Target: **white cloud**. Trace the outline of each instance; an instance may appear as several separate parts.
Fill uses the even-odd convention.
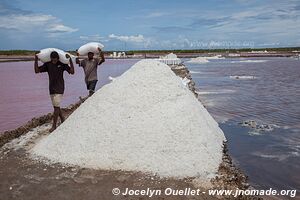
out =
[[[1,16],[0,21],[0,28],[8,29],[12,29],[23,30],[31,29],[37,26],[41,26],[45,25],[50,21],[57,19],[51,15],[33,14],[29,14],[25,15],[21,14],[17,15],[13,14],[15,15],[9,15]]]
[[[37,31],[37,29],[48,32],[50,36],[53,36],[53,34],[57,34],[70,33],[77,31],[78,31],[78,29],[72,28],[61,23],[61,21],[57,18],[51,15],[39,14],[13,14],[11,15],[7,15],[1,16],[0,21],[0,28],[5,29],[12,29],[17,30],[21,32],[28,32]]]
[[[70,33],[78,31],[78,29],[76,29],[66,26],[62,24],[54,24],[50,26],[47,30],[48,32],[55,33]]]
[[[96,35],[81,36],[80,37],[81,40],[88,41],[103,41],[101,42],[106,41],[108,40],[106,39],[104,39],[106,38],[101,36],[98,34],[94,34]]]
[[[163,11],[152,11],[145,14],[145,11],[142,11],[142,13],[138,15],[127,16],[126,19],[131,20],[139,19],[143,18],[145,19],[158,18],[167,16],[171,15],[170,16],[174,13],[167,11],[169,12]]]
[[[140,34],[135,36],[136,35],[128,36],[124,36],[120,35],[120,36],[114,34],[110,34],[109,37],[111,39],[115,39],[125,42],[141,43],[142,43],[146,41],[146,40],[143,35]]]
[[[154,18],[166,16],[171,14],[169,12],[165,12],[157,11],[156,12],[152,12],[147,15],[143,16],[146,18]]]

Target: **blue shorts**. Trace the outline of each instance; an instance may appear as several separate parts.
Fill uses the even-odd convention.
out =
[[[91,91],[95,91],[96,86],[97,82],[97,80],[92,80],[94,81],[89,81],[86,83],[87,87],[87,90]]]

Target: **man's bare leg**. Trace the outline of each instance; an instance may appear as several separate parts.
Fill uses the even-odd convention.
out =
[[[59,107],[54,107],[53,119],[53,123],[52,127],[49,131],[51,132],[55,130],[57,126],[57,120],[59,115],[60,109]]]
[[[94,92],[93,90],[89,90],[89,96],[91,96],[95,93]]]
[[[65,120],[65,119],[63,115],[62,116],[62,112],[60,108],[59,109],[59,116],[62,124]]]

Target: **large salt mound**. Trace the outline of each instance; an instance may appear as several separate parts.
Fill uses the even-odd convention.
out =
[[[222,144],[225,139],[224,135],[216,122],[188,88],[183,85],[181,79],[175,75],[167,65],[153,60],[141,60],[121,76],[99,90],[76,110],[65,122],[49,135],[39,141],[31,151],[35,155],[44,157],[54,162],[76,165],[83,167],[101,169],[110,169],[134,171],[139,171],[156,174],[163,177],[196,177],[208,179],[215,175],[222,158]]]

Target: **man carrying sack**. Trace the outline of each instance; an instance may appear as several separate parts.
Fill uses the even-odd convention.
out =
[[[87,88],[88,91],[89,89],[89,96],[93,95],[95,91],[96,85],[98,80],[97,75],[97,69],[98,65],[101,65],[105,60],[104,55],[100,48],[98,48],[99,53],[100,57],[98,58],[94,58],[94,54],[93,52],[89,52],[88,54],[88,58],[81,60],[80,61],[78,57],[76,59],[76,63],[79,64],[80,67],[83,67],[85,76],[85,81]],[[77,51],[77,57],[78,55],[79,57],[79,53]]]

